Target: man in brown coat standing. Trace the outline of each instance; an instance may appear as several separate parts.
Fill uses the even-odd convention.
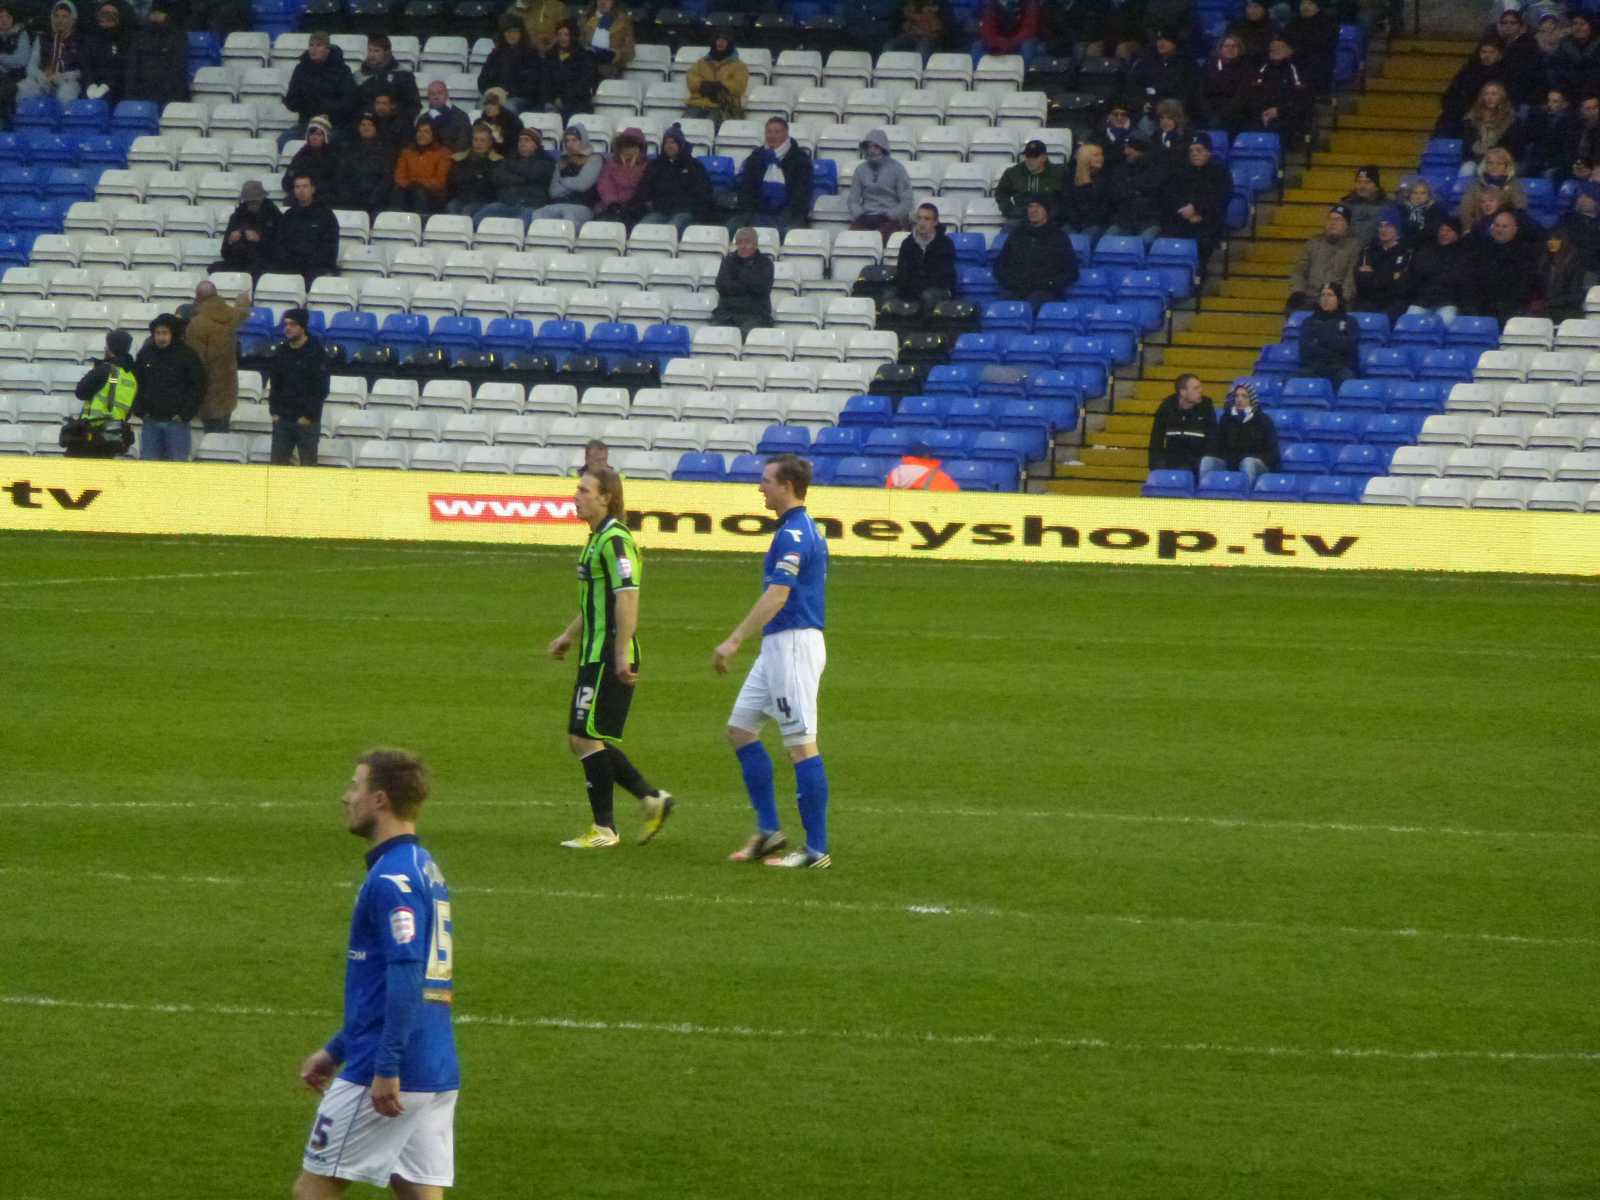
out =
[[[230,426],[230,418],[238,402],[238,369],[237,332],[251,312],[251,296],[247,290],[231,306],[220,297],[214,284],[203,280],[196,288],[194,313],[185,332],[185,341],[199,356],[206,369],[207,384],[200,414],[206,432],[227,432]]]

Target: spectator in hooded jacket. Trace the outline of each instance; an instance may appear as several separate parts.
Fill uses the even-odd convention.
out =
[[[639,193],[647,167],[645,135],[638,128],[630,127],[619,132],[613,140],[612,153],[606,156],[596,183],[596,219],[620,222],[630,227],[637,222],[643,208]]]
[[[1352,231],[1350,210],[1345,204],[1330,207],[1322,233],[1305,242],[1291,274],[1289,294],[1286,305],[1287,311],[1316,307],[1320,283],[1331,280],[1340,283],[1341,293],[1354,290],[1354,270],[1364,244]]]
[[[724,256],[716,280],[718,302],[711,319],[714,324],[738,327],[746,337],[755,328],[771,327],[772,321],[771,294],[774,277],[774,265],[771,257],[759,251],[758,235],[754,228],[744,226],[733,234],[733,250]]]
[[[1086,142],[1076,147],[1073,173],[1062,200],[1062,224],[1072,232],[1085,235],[1091,244],[1097,242],[1102,234],[1116,219],[1116,198],[1112,187],[1113,175],[1106,170],[1105,150],[1096,143]]]
[[[1480,40],[1473,58],[1461,67],[1445,90],[1441,100],[1441,115],[1435,127],[1435,136],[1448,137],[1460,137],[1462,120],[1486,84],[1493,82],[1505,84],[1508,78],[1507,70],[1503,61],[1504,45],[1497,35],[1489,35]]]
[[[1052,222],[1048,201],[1035,195],[1027,201],[1025,223],[1008,234],[994,267],[994,274],[1003,298],[1026,301],[1037,312],[1042,305],[1062,298],[1079,276],[1079,265],[1067,235]]]
[[[339,225],[332,208],[319,196],[313,177],[302,174],[293,179],[293,204],[283,213],[274,241],[272,255],[273,271],[301,276],[308,288],[318,276],[338,274]]]
[[[477,84],[480,95],[487,95],[491,89],[501,88],[519,109],[526,110],[536,105],[542,90],[539,78],[539,57],[529,46],[524,25],[512,13],[504,13],[499,19],[498,31],[491,51],[479,72]]]
[[[532,125],[523,128],[518,137],[514,154],[506,157],[497,165],[493,177],[496,189],[494,202],[479,209],[474,218],[475,227],[490,217],[520,218],[526,228],[535,212],[549,203],[549,191],[556,165],[554,159],[544,151],[540,131]]]
[[[268,406],[272,421],[272,463],[289,466],[297,454],[301,466],[317,465],[322,410],[329,391],[330,373],[328,360],[320,342],[309,334],[310,315],[305,308],[291,308],[284,313],[281,321],[285,339],[274,347],[267,373]]]
[[[1250,81],[1246,97],[1246,109],[1250,126],[1261,131],[1277,133],[1285,150],[1299,142],[1311,129],[1314,110],[1314,97],[1309,83],[1294,59],[1294,50],[1285,36],[1275,34],[1269,42],[1267,58],[1259,67]]]
[[[1226,35],[1219,41],[1215,51],[1207,60],[1201,75],[1199,90],[1200,107],[1212,126],[1224,129],[1232,137],[1245,128],[1250,118],[1249,93],[1256,74],[1254,66],[1246,59],[1241,41],[1236,36]]]
[[[1064,166],[1051,161],[1044,142],[1036,139],[1028,142],[1023,148],[1021,161],[1003,172],[995,188],[994,197],[1008,229],[1020,227],[1025,222],[1025,209],[1028,202],[1035,197],[1043,198],[1052,217],[1059,212],[1067,185],[1067,173]]]
[[[121,100],[127,72],[127,58],[132,32],[124,25],[122,8],[112,0],[107,0],[94,9],[94,24],[83,36],[83,80],[84,94],[92,98],[103,98],[112,107]]]
[[[890,235],[907,227],[913,202],[912,185],[907,171],[892,155],[889,139],[882,129],[871,129],[859,145],[863,160],[854,171],[848,201],[852,231],[878,231],[886,243]]]
[[[1545,245],[1536,262],[1537,296],[1530,310],[1536,315],[1542,315],[1557,323],[1583,317],[1587,287],[1584,262],[1578,247],[1568,239],[1559,226],[1547,234]]]
[[[310,176],[316,185],[319,195],[332,196],[335,192],[339,165],[332,144],[332,125],[327,116],[317,115],[308,122],[305,143],[295,154],[283,177],[284,198],[292,199],[294,177],[301,175]]]
[[[1315,95],[1324,97],[1333,91],[1333,72],[1338,40],[1338,21],[1329,13],[1324,11],[1318,0],[1300,0],[1297,15],[1284,25],[1284,33],[1288,39]]]
[[[171,20],[175,0],[153,0],[145,22],[132,36],[127,57],[127,74],[122,96],[127,99],[153,102],[159,104],[187,101],[190,97],[187,34]]]
[[[902,299],[919,301],[928,309],[952,297],[956,284],[956,249],[939,220],[938,210],[931,202],[917,207],[911,232],[900,244],[894,287],[896,294]]]
[[[495,151],[503,155],[514,153],[517,141],[523,126],[522,120],[510,105],[510,98],[502,88],[491,88],[484,97],[481,111],[476,123],[486,125],[490,128],[493,138]]]
[[[1317,294],[1317,306],[1299,328],[1299,359],[1302,370],[1308,375],[1327,379],[1336,390],[1345,382],[1356,377],[1359,371],[1360,331],[1356,320],[1346,312],[1343,286],[1337,281],[1324,282]]]
[[[319,32],[311,34],[308,45],[294,68],[283,105],[295,114],[296,124],[279,135],[280,148],[292,140],[305,137],[308,125],[314,117],[322,115],[336,128],[345,128],[355,114],[356,82],[340,48],[332,44],[328,34]]]
[[[356,137],[352,143],[342,145],[336,159],[336,170],[332,193],[334,203],[341,208],[365,211],[371,218],[387,204],[394,180],[394,152],[380,136],[375,114],[366,113],[357,118]]]
[[[281,215],[278,209],[267,197],[263,186],[258,180],[250,180],[242,184],[239,203],[230,217],[222,237],[221,260],[212,267],[213,272],[245,272],[254,279],[267,270],[274,254]]]
[[[549,188],[550,203],[535,212],[534,219],[550,219],[571,220],[577,228],[593,217],[594,206],[597,202],[597,187],[599,176],[604,164],[601,156],[594,154],[585,125],[575,123],[567,128],[563,137],[563,152],[557,163]]]
[[[1213,158],[1209,134],[1201,132],[1193,134],[1187,153],[1187,163],[1173,171],[1163,194],[1163,235],[1197,240],[1202,268],[1225,237],[1226,210],[1232,186],[1227,170]]]
[[[184,331],[184,341],[197,355],[205,369],[206,385],[199,412],[206,432],[227,432],[238,401],[238,331],[250,316],[252,300],[249,291],[242,292],[231,305],[222,299],[213,283],[204,279],[196,287],[193,314]]]
[[[599,79],[595,57],[579,43],[577,30],[574,22],[566,21],[557,27],[554,44],[541,58],[541,70],[544,93],[542,99],[545,110],[560,114],[564,123],[569,124],[575,114],[591,111]]]
[[[807,227],[813,198],[813,166],[810,154],[791,138],[788,120],[775,115],[766,122],[764,132],[765,145],[751,152],[743,164],[738,179],[737,214],[726,222],[731,230],[745,226],[774,228],[782,235],[791,229]]]
[[[449,177],[449,196],[448,211],[453,214],[475,216],[478,211],[495,202],[497,191],[494,179],[497,169],[503,158],[495,149],[492,128],[481,123],[473,127],[469,149],[455,155]]]
[[[1263,0],[1246,0],[1242,16],[1229,24],[1226,31],[1229,36],[1237,38],[1241,42],[1246,60],[1255,67],[1267,59],[1270,40],[1280,32],[1277,22],[1272,19]]]
[[[604,79],[621,79],[635,55],[634,23],[631,15],[614,0],[595,0],[578,25],[580,42],[595,59],[599,76]]]
[[[1041,53],[1039,0],[985,0],[980,19],[979,38],[970,47],[975,64],[983,55],[1019,55],[1029,64]]]
[[[712,38],[708,52],[691,67],[687,79],[688,94],[685,115],[692,118],[709,118],[719,125],[723,120],[741,118],[744,114],[744,98],[748,88],[749,70],[740,60],[732,39],[725,31],[718,31]]]
[[[660,153],[646,167],[638,194],[644,211],[639,221],[643,224],[670,224],[681,234],[690,225],[702,219],[714,204],[710,179],[703,165],[693,157],[692,149],[680,125],[674,123],[661,134]]]
[[[1214,445],[1216,418],[1214,403],[1203,394],[1203,386],[1198,376],[1185,372],[1174,380],[1174,391],[1160,403],[1154,415],[1148,444],[1147,463],[1150,470],[1166,469],[1185,470],[1197,474],[1208,449]]]
[[[451,152],[437,140],[432,123],[423,117],[416,123],[412,144],[401,151],[396,160],[390,204],[391,208],[425,214],[443,212],[448,204],[449,175],[454,161]]]
[[[1279,471],[1281,463],[1278,433],[1270,415],[1259,407],[1256,386],[1246,381],[1235,382],[1226,405],[1217,420],[1199,466],[1199,475],[1214,470],[1242,471],[1247,475],[1251,488],[1263,473]]]
[[[1353,307],[1356,311],[1381,312],[1392,322],[1399,317],[1406,307],[1406,274],[1410,253],[1400,235],[1404,219],[1397,209],[1388,208],[1380,215],[1374,239],[1363,248],[1355,270],[1355,302]]]
[[[453,155],[468,149],[471,142],[473,122],[465,110],[452,103],[448,86],[442,80],[434,80],[428,84],[426,94],[426,107],[423,114],[432,124],[436,140]]]
[[[135,358],[134,371],[139,387],[132,412],[141,418],[140,459],[188,462],[191,451],[191,423],[199,411],[206,392],[206,370],[195,351],[183,343],[178,319],[165,312],[150,322],[151,336]]]
[[[18,83],[17,96],[18,100],[41,96],[52,96],[63,105],[80,97],[84,85],[84,47],[77,33],[77,8],[70,0],[59,0],[51,7],[48,30],[35,40],[25,78]]]
[[[15,14],[9,3],[0,3],[0,127],[9,127],[14,108],[19,86],[26,77],[33,50],[33,39],[24,27],[16,21]]]
[[[421,110],[421,102],[414,73],[397,62],[392,53],[392,44],[386,35],[374,34],[368,37],[365,58],[355,73],[356,93],[351,107],[352,111],[376,111],[375,102],[380,92],[389,91],[395,95],[398,111],[408,123],[413,123]]]
[[[1440,221],[1432,241],[1417,245],[1408,264],[1406,278],[1407,314],[1431,314],[1439,316],[1447,325],[1455,320],[1462,306],[1469,298],[1471,283],[1466,247],[1461,244],[1461,222],[1454,216],[1445,216]]]

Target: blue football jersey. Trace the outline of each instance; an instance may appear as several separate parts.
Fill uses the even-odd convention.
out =
[[[828,561],[827,543],[804,507],[798,506],[783,514],[764,562],[764,586],[783,585],[791,589],[785,605],[763,629],[764,634],[804,628],[824,629],[826,580]]]
[[[381,844],[366,855],[369,870],[357,896],[352,917],[345,986],[345,1023],[335,1040],[345,1062],[339,1077],[362,1086],[371,1084],[382,1038],[387,993],[386,974],[390,962],[411,962],[423,965],[422,1004],[400,1057],[399,1074],[402,1091],[447,1091],[459,1087],[459,1071],[452,1029],[453,932],[448,888],[440,869],[414,835],[403,835]]]

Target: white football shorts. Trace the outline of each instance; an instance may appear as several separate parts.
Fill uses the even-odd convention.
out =
[[[758,733],[766,717],[776,720],[786,747],[816,742],[818,731],[817,697],[827,656],[822,630],[811,628],[785,630],[763,638],[761,649],[735,700],[728,725]]]
[[[372,1105],[368,1087],[337,1078],[322,1097],[303,1159],[303,1168],[308,1173],[387,1188],[393,1175],[416,1184],[451,1187],[454,1175],[453,1118],[458,1092],[400,1092],[403,1114],[394,1118],[383,1116]]]

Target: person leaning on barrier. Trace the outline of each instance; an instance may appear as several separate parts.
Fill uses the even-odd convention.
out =
[[[133,371],[132,336],[124,330],[112,330],[106,336],[104,354],[76,385],[75,394],[84,405],[79,415],[64,422],[59,442],[68,457],[103,458],[116,457],[131,448],[134,440],[129,421],[137,397],[138,385]]]

